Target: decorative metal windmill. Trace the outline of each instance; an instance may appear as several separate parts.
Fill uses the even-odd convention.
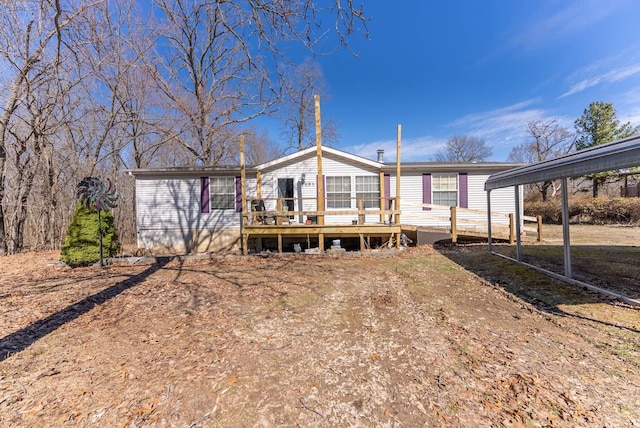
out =
[[[117,206],[116,202],[119,196],[116,192],[115,188],[112,184],[111,180],[107,178],[107,187],[102,181],[100,177],[86,177],[80,181],[77,187],[77,196],[89,211],[94,206],[98,213],[99,248],[100,266],[104,266],[103,259],[103,245],[101,223],[101,218],[100,214],[101,210],[109,211]]]

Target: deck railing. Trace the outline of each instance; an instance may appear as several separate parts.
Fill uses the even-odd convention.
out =
[[[404,218],[416,216],[437,220],[446,224],[445,228],[451,233],[453,242],[457,242],[458,236],[464,232],[469,232],[478,231],[480,228],[488,230],[487,211],[451,206],[447,206],[431,204],[422,204],[405,202],[404,205],[409,206],[413,206],[425,208],[432,211],[410,212],[404,212]],[[516,242],[516,236],[515,217],[513,213],[491,212],[491,218],[506,218],[505,222],[496,221],[491,223],[491,228],[502,228],[508,234],[510,245]],[[525,237],[527,232],[534,233],[538,242],[542,240],[542,216],[520,216],[524,223],[521,232]],[[435,214],[434,211],[447,211],[449,215],[443,215]],[[531,222],[535,223],[535,227],[526,225]]]
[[[314,224],[318,217],[343,216],[353,215],[356,224],[361,225],[365,224],[367,215],[375,215],[379,216],[380,223],[395,223],[394,219],[402,212],[395,209],[395,198],[378,198],[348,197],[325,198],[326,203],[337,201],[343,202],[348,200],[350,207],[355,199],[356,209],[327,208],[319,210],[290,209],[290,206],[297,207],[303,207],[305,201],[317,202],[315,197],[307,198],[247,198],[247,206],[243,212],[243,225],[260,224],[269,224],[268,221],[281,226],[283,222],[287,222],[287,218],[299,216],[305,217],[301,223],[306,223],[310,220]],[[377,200],[381,208],[365,208],[365,200]],[[256,207],[264,207],[264,210],[257,210]],[[272,205],[275,200],[275,211]]]

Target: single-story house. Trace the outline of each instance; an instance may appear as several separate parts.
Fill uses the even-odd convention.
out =
[[[242,170],[240,166],[204,166],[133,170],[129,173],[135,177],[137,240],[139,247],[174,253],[210,252],[237,247],[241,244],[242,211],[241,180]],[[288,218],[288,224],[305,224],[308,219],[302,213],[314,211],[325,211],[324,224],[351,224],[356,221],[350,210],[357,210],[359,198],[366,212],[363,221],[369,224],[381,221],[380,209],[392,209],[396,193],[396,163],[385,163],[379,150],[377,160],[372,160],[329,147],[321,147],[324,207],[316,207],[318,166],[316,147],[311,147],[265,163],[244,167],[247,211],[251,211],[251,203],[256,197],[263,201],[265,211],[276,211],[277,198],[284,198],[282,209],[296,213]],[[423,205],[453,206],[486,212],[487,200],[484,185],[489,175],[513,168],[520,164],[490,162],[476,163],[402,162],[400,178],[400,223],[415,226],[436,226],[444,220],[438,218],[439,211],[447,216],[448,210]],[[493,212],[513,213],[515,209],[513,188],[503,188],[491,192],[491,208]],[[486,222],[486,214],[478,212],[468,214]]]

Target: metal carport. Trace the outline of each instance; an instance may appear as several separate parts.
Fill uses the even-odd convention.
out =
[[[640,305],[640,301],[603,289],[594,285],[573,279],[571,263],[568,198],[567,179],[604,171],[616,170],[640,166],[640,135],[586,149],[557,158],[532,164],[491,175],[485,183],[485,189],[487,193],[488,217],[489,228],[488,235],[488,246],[491,254],[506,258],[560,280],[587,288],[591,290],[611,296],[633,305]],[[520,229],[520,185],[558,179],[562,180],[562,212],[564,267],[564,276],[522,261]],[[494,252],[492,246],[490,196],[492,190],[511,186],[515,187],[516,213],[516,259]]]

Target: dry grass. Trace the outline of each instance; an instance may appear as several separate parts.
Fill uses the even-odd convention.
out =
[[[505,426],[632,426],[640,424],[640,369],[640,313],[635,309],[605,301],[581,290],[551,294],[552,283],[536,274],[512,269],[508,276],[497,278],[507,266],[484,260],[474,246],[443,250],[444,255],[430,248],[411,249],[398,256],[347,258],[320,256],[230,257],[201,261],[165,261],[156,265],[69,269],[52,266],[56,254],[22,255],[0,258],[0,426]],[[540,290],[537,295],[516,290],[525,283]],[[601,319],[598,304],[607,309],[609,319]]]

